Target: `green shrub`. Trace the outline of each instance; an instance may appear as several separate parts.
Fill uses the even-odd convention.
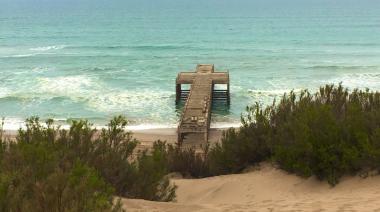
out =
[[[319,89],[319,92],[312,95],[307,91],[303,91],[298,97],[292,92],[288,96],[284,96],[279,105],[271,107],[271,114],[269,118],[271,121],[272,132],[273,158],[283,169],[305,176],[315,175],[322,180],[326,179],[330,184],[335,185],[338,181],[340,177],[346,174],[354,174],[360,171],[380,168],[378,153],[380,150],[378,147],[380,141],[374,133],[380,129],[380,94],[374,92],[355,90],[351,93],[340,85],[336,87],[332,85],[328,85]]]
[[[0,124],[0,161],[2,161],[2,158],[4,153],[6,149],[6,147],[3,136],[4,132],[3,128],[4,124],[4,118],[3,118]]]
[[[239,130],[231,129],[226,131],[221,142],[210,150],[207,159],[211,175],[234,173],[239,172],[248,166],[266,160],[271,160],[278,164],[280,168],[305,177],[314,175],[322,180],[326,180],[332,185],[338,183],[340,177],[347,174],[353,174],[380,169],[380,93],[360,90],[356,89],[351,92],[341,86],[327,85],[314,94],[306,90],[302,91],[299,95],[293,92],[284,95],[278,104],[274,102],[272,106],[263,107],[258,104],[247,108],[247,113],[242,118],[242,125]]]
[[[198,178],[206,177],[210,176],[209,166],[207,156],[208,156],[207,152],[203,154],[196,153],[195,149],[190,148],[188,149],[181,150],[176,147],[170,146],[168,151],[170,163],[169,170],[172,172],[177,172],[181,173],[184,177],[190,176]]]
[[[153,149],[149,154],[146,150],[140,154],[136,162],[138,166],[135,179],[135,184],[132,190],[136,193],[143,194],[146,199],[157,201],[172,201],[175,197],[175,192],[176,186],[171,186],[169,180],[167,176],[168,172],[165,153],[164,149],[160,148],[156,142]]]
[[[153,147],[154,151],[164,152],[164,157],[166,160],[167,168],[169,172],[176,172],[181,173],[184,177],[189,177],[189,176],[198,178],[210,176],[208,162],[207,158],[208,152],[208,145],[203,148],[205,154],[197,154],[193,148],[182,149],[177,145],[165,144],[167,143],[160,141],[156,141]]]
[[[176,187],[168,182],[166,165],[162,161],[157,153],[151,154],[143,153],[138,157],[134,157],[136,147],[138,143],[125,129],[127,122],[122,116],[112,119],[107,128],[99,132],[88,121],[74,121],[68,130],[53,126],[53,120],[48,120],[45,125],[40,123],[39,118],[33,117],[26,121],[26,130],[20,129],[18,133],[16,142],[1,140],[0,145],[0,211],[25,211],[29,208],[34,208],[38,211],[117,211],[121,210],[120,203],[114,201],[114,195],[125,197],[161,201],[170,201],[174,199]]]
[[[120,205],[113,206],[113,188],[102,179],[95,170],[89,167],[79,160],[73,162],[61,160],[53,146],[46,143],[32,142],[34,143],[12,143],[8,142],[6,150],[1,161],[0,176],[0,210],[3,211],[35,211],[121,211]]]
[[[268,158],[270,151],[267,141],[270,131],[269,121],[266,117],[268,110],[261,110],[259,105],[257,104],[253,107],[248,107],[247,110],[249,113],[247,117],[242,119],[242,127],[238,130],[232,128],[224,132],[221,142],[212,147],[208,156],[210,171],[213,175],[236,173],[241,171],[248,166],[262,161]]]

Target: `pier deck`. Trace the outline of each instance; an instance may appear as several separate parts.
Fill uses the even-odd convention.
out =
[[[208,135],[210,127],[211,116],[211,112],[213,100],[225,100],[228,104],[230,103],[229,80],[229,72],[214,72],[214,65],[198,65],[196,71],[197,72],[182,72],[178,74],[176,81],[176,104],[182,99],[186,99],[186,101],[178,128],[178,141],[181,145],[188,134],[194,134],[203,135],[203,141],[208,142]],[[214,90],[215,84],[227,84],[227,90]],[[190,90],[181,90],[181,84],[191,84]]]

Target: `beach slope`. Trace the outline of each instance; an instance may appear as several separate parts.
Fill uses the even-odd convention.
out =
[[[199,179],[173,179],[173,182],[178,186],[176,202],[164,203],[141,200],[123,199],[122,201],[124,206],[127,211],[194,211],[380,211],[380,176],[372,176],[366,178],[358,177],[345,177],[336,187],[331,187],[325,182],[321,182],[314,178],[304,179],[277,169],[268,164],[264,164],[257,170],[252,170],[243,174],[228,175]]]

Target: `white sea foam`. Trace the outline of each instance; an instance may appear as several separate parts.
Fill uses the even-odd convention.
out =
[[[45,67],[36,67],[31,70],[32,72],[42,74],[40,73],[49,72],[47,71],[51,70],[51,68]]]
[[[149,110],[149,114],[153,117],[156,111],[150,111],[149,108],[151,109],[156,106],[160,107],[160,111],[164,111],[164,107],[168,105],[167,103],[172,93],[167,91],[154,91],[145,89],[147,90],[105,90],[89,97],[90,98],[88,106],[98,111],[106,112],[110,112],[121,111],[130,109],[138,113],[145,112],[143,111]]]
[[[10,130],[14,131],[19,129],[21,128],[25,129],[26,125],[25,126],[25,121],[21,119],[17,118],[9,118],[5,117],[4,120],[3,131],[4,130]],[[3,120],[0,120],[1,123]]]
[[[4,55],[0,56],[0,58],[19,58],[32,57],[43,54],[43,55],[50,54],[55,54],[54,50],[59,50],[63,49],[67,47],[67,45],[56,45],[52,46],[47,46],[31,48],[30,47],[29,51],[25,51],[25,48],[21,53],[19,49],[11,49],[10,53],[7,53],[7,55]]]
[[[176,115],[174,105],[172,104],[173,98],[173,93],[169,91],[145,89],[137,90],[133,90],[113,89],[103,84],[96,78],[79,74],[78,76],[71,76],[48,78],[38,78],[38,82],[33,95],[43,98],[65,97],[70,99],[75,102],[80,102],[84,104],[87,110],[103,113],[135,115],[137,117],[143,117],[143,119],[153,120],[157,120],[158,123],[164,123],[165,121],[174,122]],[[139,126],[138,128],[144,128],[147,126]]]
[[[8,131],[16,131],[20,129],[26,129],[26,124],[25,119],[23,119],[12,117],[5,117],[4,120],[3,130]],[[57,123],[52,126],[57,127],[58,127],[61,129],[66,129],[66,130],[70,129],[70,125],[68,124],[66,124],[62,125]],[[46,123],[44,123],[44,120],[41,120],[41,126],[47,127]],[[0,120],[1,123],[3,121],[1,120]],[[55,120],[54,118],[53,120]]]
[[[0,56],[0,58],[21,58],[32,57],[40,55],[53,55],[56,53],[50,53],[44,52],[46,53],[39,52],[35,52],[37,53],[23,54],[16,54],[12,55]]]
[[[146,124],[148,123],[144,123],[140,124],[128,125],[125,130],[138,131],[142,130],[165,129],[172,129],[177,127],[177,123],[165,123],[167,124],[159,123],[154,123]],[[22,129],[26,129],[26,124],[24,119],[16,118],[6,118],[5,117],[4,122],[3,130],[10,131],[16,131],[21,128]],[[216,123],[211,123],[211,128],[216,129],[224,129],[232,127],[236,128],[240,126],[241,124],[237,122],[230,123],[224,122],[220,122]],[[61,129],[66,129],[66,130],[70,129],[70,125],[68,123],[66,124],[55,123],[53,126],[58,127]],[[96,124],[91,127],[93,128],[100,129],[107,128],[107,126],[101,125],[96,125]],[[66,119],[52,119],[57,122],[60,121],[66,121]],[[46,127],[46,124],[42,121],[41,125]]]
[[[51,46],[47,46],[32,48],[29,49],[32,51],[37,51],[42,52],[44,51],[57,50],[63,49],[67,46],[65,45],[55,45]]]
[[[248,89],[248,93],[252,94],[256,96],[268,96],[270,97],[274,96],[278,96],[282,95],[286,93],[290,93],[292,91],[296,93],[301,92],[302,89],[296,88],[298,89],[294,89],[288,88],[290,89],[275,89],[271,90],[255,89]]]
[[[155,123],[140,123],[142,124],[127,125],[126,130],[136,131],[139,130],[160,129],[175,128],[177,125],[174,123],[170,124],[170,123],[165,124]],[[26,129],[26,126],[25,119],[22,119],[14,117],[5,117],[4,120],[3,130],[10,131],[15,131],[21,128],[22,129]],[[55,122],[53,126],[58,127],[61,129],[70,129],[70,127],[69,123],[64,123],[68,121],[67,120],[66,118],[52,118]],[[94,124],[92,128],[100,129],[107,128],[107,126]],[[42,119],[41,121],[41,125],[46,127],[46,125]],[[2,119],[0,119],[0,124],[2,121]]]
[[[65,76],[52,78],[48,78],[42,77],[38,78],[38,86],[37,88],[40,93],[48,94],[50,96],[56,96],[79,97],[85,97],[89,94],[93,94],[92,89],[96,85],[90,77],[82,75],[76,76]]]
[[[352,74],[345,74],[339,77],[336,77],[327,81],[327,83],[332,83],[337,84],[341,82],[343,86],[349,87],[350,89],[357,88],[363,89],[368,88],[372,90],[380,90],[380,74],[376,73],[354,73]]]
[[[0,58],[17,58],[32,57],[38,55],[38,53],[33,53],[31,54],[19,54],[11,55],[1,56]]]
[[[3,98],[8,96],[10,91],[8,88],[4,87],[0,87],[0,98]]]

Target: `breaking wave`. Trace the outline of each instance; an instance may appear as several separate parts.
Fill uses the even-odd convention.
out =
[[[350,74],[345,74],[341,76],[331,79],[327,82],[325,83],[332,83],[336,84],[341,83],[345,86],[351,88],[358,88],[363,89],[368,88],[372,90],[380,90],[380,74],[378,73],[354,73]]]
[[[41,52],[53,50],[58,50],[66,48],[66,45],[54,45],[52,46],[47,46],[32,48],[29,49],[32,51],[37,51]]]

